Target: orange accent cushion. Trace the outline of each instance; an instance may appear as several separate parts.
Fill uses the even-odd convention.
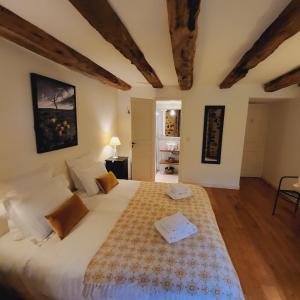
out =
[[[49,214],[45,216],[48,221],[53,229],[61,239],[67,236],[77,223],[88,213],[88,209],[77,194],[73,194],[73,196],[68,199],[53,211]]]
[[[119,184],[119,183],[116,177],[112,171],[109,171],[108,173],[100,177],[96,178],[96,181],[99,186],[103,192],[107,194],[109,191],[117,185]]]

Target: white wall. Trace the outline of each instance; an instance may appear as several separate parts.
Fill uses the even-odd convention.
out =
[[[216,86],[201,86],[195,81],[192,89],[188,91],[182,91],[175,87],[166,87],[156,90],[139,88],[138,92],[133,90],[128,92],[119,92],[119,133],[122,137],[123,142],[128,146],[122,150],[124,155],[130,155],[130,144],[131,140],[130,125],[130,115],[124,115],[125,109],[130,103],[130,97],[136,97],[135,92],[138,97],[150,98],[162,100],[169,100],[178,99],[182,100],[181,139],[180,172],[179,176],[181,181],[201,184],[205,186],[209,186],[229,188],[239,188],[246,121],[247,117],[248,103],[250,98],[289,98],[296,97],[299,92],[297,87],[288,88],[271,94],[265,93],[260,85],[235,85],[231,89],[221,90]],[[214,105],[225,105],[225,118],[223,136],[222,156],[220,165],[202,164],[201,159],[202,139],[203,133],[204,111],[205,105]]]
[[[1,139],[0,150],[0,180],[9,178],[35,168],[47,162],[54,167],[56,173],[65,172],[65,159],[92,152],[104,159],[111,155],[111,147],[107,146],[112,135],[116,134],[117,124],[116,120],[117,110],[117,90],[104,85],[97,81],[72,71],[39,56],[3,39],[0,39],[0,89],[1,93],[0,108],[0,135]],[[76,86],[77,100],[78,146],[41,154],[36,153],[35,135],[34,133],[32,103],[29,72],[41,74]]]
[[[267,132],[268,128],[269,108],[270,104],[262,103],[249,103],[248,110],[246,127],[244,143],[243,158],[242,163],[241,176],[246,177],[262,177],[265,153]]]
[[[182,100],[181,146],[181,151],[180,158],[181,162],[180,169],[180,180],[186,182],[197,183],[206,186],[210,186],[232,188],[239,188],[239,179],[241,164],[241,155],[243,147],[243,142],[248,102],[248,98],[235,89],[223,91],[218,88],[194,86],[192,90],[185,92],[178,91]],[[225,105],[225,118],[224,123],[222,152],[220,165],[202,164],[201,158],[204,116],[204,106],[209,105]],[[161,93],[157,96],[161,98],[163,93]],[[174,90],[168,93],[173,94]]]
[[[268,132],[263,173],[263,178],[273,186],[277,187],[280,177],[286,175],[291,175],[300,176],[300,99],[294,99],[271,103],[270,106],[270,111]]]

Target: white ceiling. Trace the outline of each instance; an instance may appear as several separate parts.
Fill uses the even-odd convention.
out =
[[[220,83],[237,62],[241,56],[255,41],[264,30],[277,16],[289,2],[289,0],[253,0],[249,1],[233,0],[202,0],[201,11],[199,17],[199,29],[195,61],[194,84],[207,84],[216,85]],[[0,4],[24,18],[91,59],[117,76],[134,86],[149,85],[140,72],[95,30],[88,23],[67,0],[0,0]],[[177,79],[174,66],[168,27],[166,0],[110,0],[111,4],[116,11],[143,52],[147,60],[154,69],[164,85],[177,85]],[[300,32],[284,43],[268,58],[249,73],[240,83],[264,83],[300,65]]]

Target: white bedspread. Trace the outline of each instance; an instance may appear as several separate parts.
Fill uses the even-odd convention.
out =
[[[101,194],[88,198],[81,194],[81,196],[90,210],[88,214],[65,239],[61,241],[58,237],[54,234],[40,246],[37,246],[28,240],[18,241],[12,241],[11,237],[9,233],[0,238],[0,282],[4,281],[26,294],[28,298],[35,299],[80,300],[87,299],[82,296],[84,274],[88,264],[101,245],[106,239],[109,233],[139,186],[140,182],[134,181],[120,180],[120,184],[113,189],[109,194]],[[173,297],[167,299],[164,294],[154,300],[179,300]],[[100,300],[97,296],[97,292],[95,289],[92,299]],[[122,299],[100,299],[102,300],[120,300]]]
[[[83,219],[65,239],[61,241],[54,233],[49,239],[40,246],[36,246],[30,240],[13,241],[9,233],[0,238],[0,281],[8,284],[16,288],[28,297],[35,299],[50,299],[73,300],[82,299],[83,278],[87,265],[100,246],[104,241],[137,189],[140,183],[136,181],[119,180],[120,184],[113,189],[109,194],[101,194],[87,198],[84,194],[80,194],[86,204],[90,210],[89,214]]]

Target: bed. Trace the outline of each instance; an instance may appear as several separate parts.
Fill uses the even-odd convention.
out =
[[[164,289],[153,291],[149,288],[145,289],[143,285],[129,284],[114,284],[113,288],[103,288],[96,286],[91,289],[84,282],[88,267],[99,249],[106,241],[132,199],[143,183],[135,181],[120,180],[119,184],[108,194],[99,194],[90,198],[83,194],[79,194],[91,212],[83,219],[65,239],[61,240],[55,235],[51,234],[48,239],[38,246],[25,239],[21,241],[12,241],[9,232],[0,238],[0,280],[6,284],[13,287],[29,299],[61,299],[65,300],[100,299],[150,299],[178,300],[189,299],[244,299],[239,280],[229,257],[223,240],[217,226],[215,218],[205,191],[202,188],[204,199],[198,199],[205,207],[208,216],[203,223],[199,220],[198,229],[201,235],[201,229],[206,230],[208,224],[216,229],[211,239],[219,245],[217,251],[210,257],[209,248],[205,257],[200,258],[206,262],[197,266],[197,274],[201,274],[199,289],[197,293],[187,293],[185,289],[180,290]],[[205,276],[216,267],[216,261],[222,257],[222,267],[213,271],[212,276]],[[202,244],[206,247],[211,241],[203,239]],[[161,190],[165,186],[169,184],[157,184]],[[172,268],[164,271],[172,273]],[[167,244],[161,239],[161,243]],[[223,276],[223,271],[227,274]]]

